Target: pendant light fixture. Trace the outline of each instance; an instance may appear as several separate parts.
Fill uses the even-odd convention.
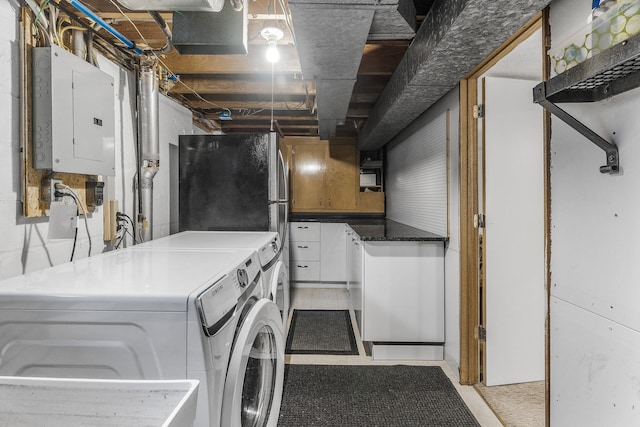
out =
[[[276,26],[269,25],[264,27],[263,28],[260,33],[263,38],[267,40],[268,46],[266,53],[266,58],[268,62],[274,63],[278,62],[280,57],[279,52],[277,48],[277,42],[283,38],[284,34],[282,30]]]

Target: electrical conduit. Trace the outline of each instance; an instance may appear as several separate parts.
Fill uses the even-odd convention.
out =
[[[112,35],[122,42],[125,46],[133,50],[137,54],[143,54],[142,50],[136,47],[134,43],[125,37],[106,22],[100,17],[89,9],[83,4],[77,0],[70,0],[69,4],[81,12],[89,17],[101,26]]]

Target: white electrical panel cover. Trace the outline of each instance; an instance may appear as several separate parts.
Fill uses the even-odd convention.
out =
[[[114,176],[115,169],[114,81],[112,77],[89,63],[57,46],[34,48],[32,65],[33,83],[33,162],[35,169],[45,169],[57,172]]]

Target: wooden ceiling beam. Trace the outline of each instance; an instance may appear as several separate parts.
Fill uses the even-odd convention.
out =
[[[222,126],[235,127],[262,126],[270,126],[270,122],[269,118],[264,120],[233,120],[221,121]],[[300,128],[306,127],[306,128],[318,126],[318,122],[314,120],[296,121],[284,120],[278,117],[277,122],[281,127]]]
[[[112,16],[106,20],[110,24],[124,36],[130,40],[140,44],[145,42],[138,32],[139,30],[148,44],[152,44],[152,42],[164,41],[164,34],[152,18],[148,15],[136,14],[137,19],[132,19],[134,25],[120,14],[100,14],[101,17]],[[247,29],[249,45],[268,45],[267,40],[262,37],[260,33],[264,25],[264,21],[250,20]],[[279,26],[282,28],[284,36],[277,44],[285,46],[293,43],[293,38],[282,20]],[[168,26],[172,28],[171,22],[167,21]]]
[[[109,0],[84,0],[83,3],[91,9],[101,14],[110,13],[117,13],[121,15],[117,7]],[[272,4],[272,0],[250,0],[248,3],[249,8],[247,13],[251,14],[281,13],[282,13],[282,9],[278,5],[276,10],[268,10],[270,4]],[[145,12],[129,10],[123,6],[119,6],[121,10],[125,12],[127,15],[141,13],[147,13]],[[171,12],[162,12],[163,16],[165,14],[171,15]]]
[[[408,45],[402,44],[379,42],[366,44],[358,73],[360,75],[374,75],[391,76],[394,72],[403,57]]]
[[[269,101],[254,101],[248,100],[244,101],[229,100],[225,101],[218,101],[214,103],[218,104],[223,103],[225,108],[234,109],[250,109],[254,110],[263,109],[271,109],[273,104]],[[296,111],[307,112],[308,110],[304,103],[300,102],[274,102],[273,105],[274,110],[279,111],[290,111],[288,112]],[[198,99],[199,100],[189,101],[190,106],[197,109],[201,109],[216,108],[209,103]]]
[[[220,123],[223,130],[230,129],[256,129],[263,128],[270,129],[270,123],[265,123],[264,125],[252,123],[233,123],[233,121],[225,121]],[[311,125],[302,124],[298,125],[284,125],[279,122],[278,123],[282,129],[317,129],[317,126]]]
[[[166,55],[163,61],[173,73],[182,75],[187,74],[262,74],[271,72],[271,64],[267,62],[265,55],[267,46],[257,46],[252,46],[248,55],[181,55],[177,52],[173,51]],[[295,46],[278,46],[281,56],[279,62],[274,65],[274,73],[294,73],[301,74],[301,68]]]
[[[271,82],[241,79],[196,78],[181,76],[180,80],[168,93],[190,93],[195,92],[201,95],[206,94],[245,94],[249,95],[256,94],[258,95],[271,94],[272,90]],[[305,82],[298,80],[281,82],[275,79],[273,89],[274,95],[288,94],[297,95],[315,94],[315,89],[314,85],[305,85]]]
[[[246,122],[270,122],[271,118],[270,111],[266,110],[260,114],[243,115],[239,113],[232,113],[232,121],[248,123]],[[308,122],[314,125],[317,125],[317,120],[314,115],[293,116],[285,112],[278,114],[278,112],[274,112],[274,119],[288,123],[292,123]],[[219,120],[219,115],[207,113],[202,115],[205,118],[211,120]]]

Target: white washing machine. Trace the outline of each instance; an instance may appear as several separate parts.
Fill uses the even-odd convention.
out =
[[[186,231],[149,241],[136,246],[133,248],[180,249],[178,250],[191,249],[196,250],[205,249],[252,249],[257,251],[263,273],[263,296],[275,302],[281,311],[283,319],[283,325],[286,325],[289,313],[289,282],[287,269],[283,261],[283,244],[277,232],[247,232],[239,231],[235,232],[221,231]]]
[[[200,381],[195,427],[277,426],[284,372],[284,334],[279,310],[273,302],[261,297],[261,270],[257,254],[250,250],[185,251],[126,249],[88,258],[17,277],[0,281],[0,375],[81,378],[162,379],[196,379]]]

